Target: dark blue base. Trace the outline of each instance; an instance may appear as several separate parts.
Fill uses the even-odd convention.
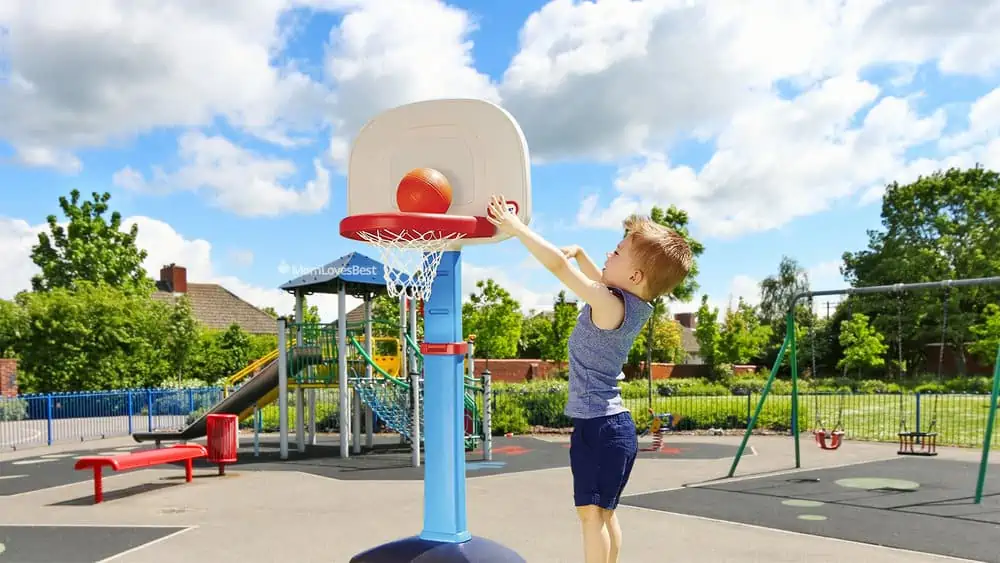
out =
[[[512,550],[485,538],[473,537],[468,541],[460,543],[444,543],[421,539],[418,535],[378,546],[353,557],[349,563],[526,563],[525,559]]]

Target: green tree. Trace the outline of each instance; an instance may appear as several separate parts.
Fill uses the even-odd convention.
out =
[[[47,216],[49,231],[38,234],[38,243],[32,247],[31,258],[41,271],[31,279],[33,291],[46,291],[56,288],[73,288],[79,280],[108,284],[114,287],[148,293],[155,286],[141,265],[147,256],[146,251],[137,247],[138,226],[134,224],[128,232],[121,231],[122,218],[118,211],[112,212],[109,221],[105,216],[109,209],[110,194],[93,194],[93,200],[80,203],[80,192],[72,189],[69,200],[64,195],[59,198],[60,207],[68,220],[67,227],[60,226],[55,215]]]
[[[255,359],[252,355],[252,345],[250,337],[239,325],[234,323],[226,331],[219,334],[217,338],[222,370],[225,376],[235,373],[242,369]]]
[[[476,335],[475,356],[485,358],[516,358],[518,344],[520,340],[522,323],[519,303],[511,297],[507,291],[491,279],[477,281],[476,287],[478,291],[470,296],[470,301],[463,304],[463,337],[467,339],[470,334]]]
[[[672,229],[685,238],[691,249],[694,258],[688,275],[685,280],[674,289],[670,296],[678,301],[687,302],[693,298],[700,286],[697,279],[699,273],[698,258],[704,253],[704,245],[691,236],[688,228],[689,216],[687,212],[678,208],[674,204],[665,209],[654,205],[650,212],[650,219],[654,222]]]
[[[575,326],[579,312],[575,301],[568,301],[566,297],[565,290],[559,292],[554,303],[549,333],[549,337],[542,348],[542,359],[555,361],[559,365],[569,361],[568,346],[569,337]]]
[[[728,364],[748,364],[763,354],[771,338],[771,326],[761,323],[756,311],[753,307],[740,298],[735,309],[731,308],[727,310],[720,333],[718,347],[719,359]]]
[[[371,314],[374,321],[372,329],[374,336],[389,336],[398,338],[400,330],[400,305],[398,297],[391,297],[386,294],[381,294],[373,298],[371,308]],[[423,338],[423,319],[418,310],[416,318],[417,329],[416,342],[420,342]],[[407,331],[409,321],[407,319]]]
[[[18,348],[25,338],[29,329],[29,322],[24,310],[17,302],[0,299],[0,358],[8,358],[15,357]]]
[[[868,249],[843,254],[842,274],[854,287],[992,276],[1000,269],[1000,254],[994,252],[1000,242],[1000,174],[977,166],[969,169],[950,169],[923,176],[908,184],[891,183],[887,186],[881,209],[882,229],[869,231]],[[944,292],[920,291],[901,296],[904,360],[907,365],[923,365],[925,345],[940,341]],[[972,340],[969,330],[989,303],[1000,301],[1000,288],[984,286],[951,290],[949,304],[949,329],[944,338],[959,352],[954,355],[960,362],[963,357],[963,343]],[[881,334],[896,334],[896,301],[888,295],[857,296],[854,311],[866,314]],[[957,367],[960,372],[965,368],[961,363]]]
[[[81,391],[160,386],[171,372],[168,347],[169,305],[145,296],[100,283],[78,280],[72,290],[58,286],[48,291],[22,294],[19,299],[29,320],[29,330],[19,353],[21,368],[20,387],[26,392]]]
[[[696,325],[694,331],[695,338],[699,345],[699,353],[704,363],[710,366],[714,366],[719,358],[720,334],[718,319],[718,309],[708,306],[708,295],[703,295],[700,306],[696,313]]]
[[[664,312],[660,312],[655,321],[647,324],[647,330],[641,331],[637,336],[629,353],[628,363],[636,364],[648,357],[652,362],[679,363],[685,360],[685,354],[682,343],[681,325]],[[649,326],[653,327],[652,331],[653,345],[647,350],[647,344],[649,340]]]
[[[807,271],[794,258],[783,256],[775,274],[767,277],[759,283],[761,300],[758,311],[761,322],[769,326],[771,336],[765,351],[754,360],[769,366],[773,366],[787,332],[787,316],[789,304],[794,296],[811,290]],[[800,373],[812,366],[812,343],[802,339],[810,339],[809,330],[815,331],[817,318],[807,299],[801,299],[796,303],[795,319],[797,350],[797,361]],[[780,367],[787,369],[790,365],[790,353],[786,353]]]
[[[302,302],[303,304],[302,311],[303,309],[303,323],[312,324],[318,324],[322,323],[317,305],[309,305],[307,297],[303,296]],[[294,318],[294,313],[291,317]]]
[[[693,258],[688,275],[683,282],[673,289],[669,297],[682,302],[688,302],[693,298],[700,286],[696,280],[699,273],[698,258],[704,253],[704,245],[691,236],[688,228],[689,216],[687,212],[671,204],[666,210],[658,206],[653,206],[649,216],[652,221],[658,224],[672,229],[685,238],[692,252]],[[647,377],[651,372],[657,338],[655,334],[657,321],[662,312],[666,311],[666,304],[663,297],[658,297],[653,300],[654,311],[644,327],[642,334],[641,341],[638,346],[644,347],[647,365]],[[633,347],[630,351],[630,362],[636,361],[637,343],[633,343]],[[669,355],[674,353],[669,348],[663,350],[664,354]],[[648,342],[653,342],[654,346],[645,346]]]
[[[552,322],[545,313],[538,313],[533,310],[523,317],[520,341],[518,347],[518,357],[526,359],[542,359],[544,354],[552,339]]]
[[[167,344],[168,360],[171,372],[179,384],[184,380],[186,371],[199,335],[199,326],[193,314],[190,299],[186,294],[175,301],[169,315],[167,334]]]
[[[844,350],[844,354],[836,366],[847,371],[856,370],[860,371],[885,366],[884,354],[888,351],[888,346],[884,341],[884,337],[869,322],[869,318],[861,313],[854,313],[851,318],[843,323],[839,337],[840,343]]]
[[[969,352],[980,361],[987,365],[995,360],[998,347],[1000,347],[1000,305],[992,303],[985,307],[980,321],[971,327],[971,331],[976,339],[969,347]]]
[[[783,255],[779,264],[778,271],[775,275],[769,276],[760,282],[761,301],[759,307],[759,312],[762,322],[773,325],[777,323],[784,324],[791,299],[797,294],[809,291],[810,287],[808,273],[795,259]]]

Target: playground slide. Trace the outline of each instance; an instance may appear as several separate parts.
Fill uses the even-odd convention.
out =
[[[277,396],[278,376],[278,360],[274,359],[262,368],[260,373],[253,377],[245,384],[215,405],[198,419],[180,431],[169,431],[137,432],[132,435],[134,440],[138,442],[155,441],[184,441],[191,440],[205,436],[207,431],[207,418],[209,414],[233,414],[241,416],[256,403],[272,394]]]

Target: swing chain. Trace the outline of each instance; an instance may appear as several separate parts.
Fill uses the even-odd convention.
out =
[[[947,333],[948,321],[948,312],[951,299],[951,286],[949,281],[945,287],[945,293],[943,301],[943,314],[937,371],[937,382],[940,383],[943,367],[943,359]],[[933,432],[937,422],[938,406],[940,393],[935,391],[933,399],[933,403],[931,419],[927,432],[929,433]]]

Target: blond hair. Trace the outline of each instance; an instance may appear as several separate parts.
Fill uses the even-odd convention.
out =
[[[627,235],[631,240],[631,255],[643,273],[650,299],[672,292],[688,275],[692,266],[693,254],[685,238],[674,230],[654,222],[647,216],[633,214],[622,221]]]

